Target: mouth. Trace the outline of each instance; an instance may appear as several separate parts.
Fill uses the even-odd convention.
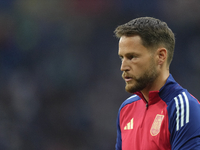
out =
[[[130,77],[124,77],[124,80],[127,82],[131,81],[133,79]]]
[[[132,80],[133,78],[127,75],[123,75],[123,80],[124,78],[125,82],[128,82]]]
[[[123,72],[122,74],[122,78],[126,81],[124,82],[131,82],[129,81],[133,80],[133,76],[127,73]]]

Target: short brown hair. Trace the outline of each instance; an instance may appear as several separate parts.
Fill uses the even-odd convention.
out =
[[[166,23],[157,19],[150,17],[141,17],[132,20],[127,23],[124,24],[117,27],[114,32],[116,37],[119,38],[123,36],[129,36],[138,35],[141,37],[143,45],[148,48],[153,48],[157,47],[161,45],[165,47],[167,49],[168,53],[167,64],[168,62],[169,66],[173,58],[175,43],[175,39],[174,34],[170,28],[168,27]]]

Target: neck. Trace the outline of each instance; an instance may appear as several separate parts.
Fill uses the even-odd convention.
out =
[[[141,91],[141,92],[148,103],[149,99],[149,92],[152,91],[158,91],[163,87],[166,82],[168,77],[169,77],[169,71],[164,72],[166,73],[161,73],[156,79],[145,88]]]

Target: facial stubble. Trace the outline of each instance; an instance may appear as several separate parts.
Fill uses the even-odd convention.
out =
[[[130,81],[135,83],[126,83],[126,85],[125,90],[130,93],[134,93],[142,90],[149,85],[155,81],[155,80],[158,76],[159,74],[157,70],[156,69],[155,64],[152,60],[152,62],[148,69],[146,69],[144,73],[139,77],[132,76],[132,80],[134,81]]]

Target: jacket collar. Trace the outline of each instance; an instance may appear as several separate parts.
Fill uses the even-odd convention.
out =
[[[171,74],[170,74],[164,86],[158,91],[150,91],[149,94],[149,100],[148,105],[154,104],[155,103],[163,99],[161,98],[164,97],[168,95],[175,85],[177,85],[176,81],[174,79]],[[133,93],[137,95],[145,102],[146,104],[147,102],[142,93],[141,92],[141,91]]]

